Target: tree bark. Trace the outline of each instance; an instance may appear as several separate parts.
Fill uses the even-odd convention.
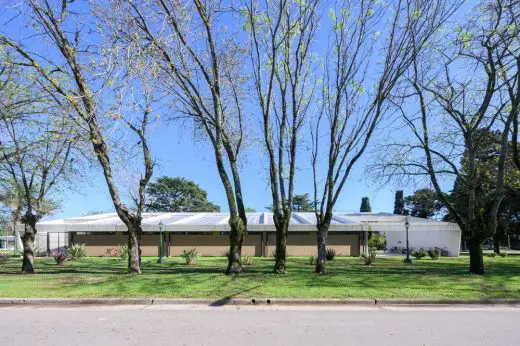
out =
[[[494,233],[493,238],[493,247],[494,251],[498,256],[500,252],[500,235],[498,231],[498,230]]]
[[[469,242],[470,261],[470,265],[469,272],[473,274],[482,275],[484,274],[483,251],[483,242],[480,237],[474,236],[476,235],[471,235]]]
[[[132,220],[127,226],[128,234],[128,268],[130,273],[135,274],[141,274],[140,263],[141,263],[139,241],[139,237],[140,221],[136,220]]]
[[[275,223],[277,233],[275,255],[275,265],[273,271],[276,274],[286,274],[287,272],[286,261],[287,253],[286,249],[287,243],[288,230],[289,222],[291,216],[290,213],[285,217],[281,216],[280,220]]]
[[[324,275],[327,273],[325,266],[326,262],[326,249],[327,237],[329,228],[329,224],[325,223],[318,223],[317,228],[317,238],[318,258],[317,258],[315,271],[317,274]]]
[[[22,273],[27,274],[35,274],[34,265],[34,248],[35,236],[37,232],[36,227],[37,217],[31,214],[26,214],[22,219],[22,221],[25,225],[25,232],[21,238],[23,246],[23,254],[22,269]]]
[[[243,222],[241,218],[237,216],[231,216],[229,222],[231,228],[230,237],[230,246],[228,260],[228,266],[226,270],[226,275],[238,275],[242,270],[241,259],[241,255],[242,245],[245,237],[246,231],[246,227]]]

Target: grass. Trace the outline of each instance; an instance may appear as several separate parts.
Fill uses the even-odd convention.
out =
[[[404,265],[401,257],[378,257],[374,265],[369,267],[361,265],[358,258],[338,257],[328,265],[329,275],[321,276],[315,275],[307,257],[290,258],[288,262],[289,273],[282,277],[271,273],[274,262],[269,258],[254,258],[252,266],[244,266],[244,273],[237,277],[229,277],[222,274],[227,262],[223,257],[202,257],[193,265],[184,265],[182,258],[168,258],[163,265],[156,264],[156,258],[143,258],[143,275],[126,275],[125,262],[115,258],[89,258],[56,266],[52,258],[40,258],[35,261],[37,275],[20,275],[21,259],[13,258],[0,265],[0,297],[112,297],[221,298],[232,297],[255,298],[263,297],[310,298],[420,298],[424,299],[451,298],[471,299],[480,298],[520,298],[520,257],[484,258],[487,273],[483,276],[471,275],[467,273],[469,257],[414,260],[413,265]]]

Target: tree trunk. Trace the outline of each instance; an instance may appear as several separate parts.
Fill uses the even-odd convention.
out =
[[[21,238],[22,239],[23,249],[22,273],[27,274],[35,274],[34,267],[34,247],[35,235],[31,233],[25,232]]]
[[[276,274],[287,274],[286,259],[287,254],[286,250],[289,221],[286,219],[290,219],[290,215],[289,215],[285,217],[282,216],[280,222],[276,222],[276,227],[277,235],[276,240],[275,261],[275,265],[273,271]]]
[[[137,231],[140,226],[134,222],[134,223],[127,225],[128,233],[128,268],[130,273],[135,274],[140,274],[141,272],[140,266],[139,243],[138,231]]]
[[[472,234],[469,240],[470,266],[469,272],[473,274],[482,275],[484,274],[483,251],[482,253],[483,247],[483,241],[478,237]]]
[[[494,251],[498,256],[500,252],[500,235],[498,231],[498,230],[494,233],[493,238],[493,247]]]
[[[141,247],[142,239],[142,228],[140,224],[137,227],[137,247],[138,251],[139,267],[142,265],[142,251]]]
[[[328,224],[322,224],[318,223],[317,228],[317,240],[318,258],[317,258],[315,271],[317,274],[324,275],[327,273],[325,268],[326,258],[326,244],[329,226]]]
[[[241,259],[241,254],[242,246],[246,232],[246,228],[242,220],[237,216],[233,217],[230,217],[229,224],[231,228],[230,237],[230,246],[228,260],[228,266],[226,270],[226,275],[235,275],[239,274],[242,270]]]
[[[36,224],[37,218],[33,214],[29,215],[26,215],[22,218],[25,225],[25,232],[21,238],[23,246],[23,254],[22,269],[22,273],[27,274],[35,274],[34,265],[34,250],[35,248],[34,244],[35,240],[35,236],[37,232],[36,228]]]

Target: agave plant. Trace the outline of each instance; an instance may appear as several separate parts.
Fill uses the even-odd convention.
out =
[[[180,256],[184,259],[186,265],[190,265],[193,264],[198,256],[197,250],[194,248],[193,248],[189,250],[183,250]]]
[[[369,248],[368,253],[363,253],[360,255],[360,259],[363,264],[368,266],[373,264],[374,260],[375,262],[376,255],[377,253],[375,249]]]

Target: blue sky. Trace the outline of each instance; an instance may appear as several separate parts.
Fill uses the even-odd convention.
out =
[[[151,150],[158,163],[154,173],[155,178],[163,175],[184,177],[193,180],[208,192],[208,199],[221,206],[222,211],[228,210],[224,191],[214,163],[212,150],[208,144],[193,141],[190,131],[179,131],[179,125],[172,123],[162,123],[151,130]],[[100,166],[95,164],[85,179],[74,183],[74,188],[61,191],[58,197],[62,204],[61,209],[51,218],[59,218],[83,215],[92,211],[113,211],[113,207]],[[359,211],[362,197],[369,197],[373,211],[392,212],[396,186],[380,186],[366,176],[365,168],[371,157],[368,152],[356,165],[335,207],[336,211]],[[258,145],[248,149],[242,164],[241,175],[245,205],[262,212],[271,202],[271,198],[266,169],[267,159]],[[313,193],[313,182],[309,155],[302,146],[299,154],[298,167],[295,184],[295,193]],[[16,38],[26,35],[29,29],[20,21],[11,22],[7,32]],[[413,193],[414,189],[423,187],[423,185],[399,187],[405,191],[405,195]],[[446,181],[446,186],[449,187],[450,183]]]
[[[206,144],[193,142],[190,133],[180,133],[174,125],[163,125],[153,130],[152,149],[158,163],[154,177],[165,175],[174,176],[181,176],[195,181],[208,192],[208,199],[221,206],[222,211],[228,211],[224,190],[213,161],[211,149]],[[73,190],[67,190],[61,193],[62,209],[52,217],[58,218],[82,215],[92,211],[113,211],[111,200],[100,168],[96,165],[85,182],[78,182]],[[378,190],[374,183],[364,178],[365,158],[359,162],[343,192],[336,206],[337,211],[358,211],[361,203],[361,198],[367,195],[370,199],[373,211],[392,211],[395,188],[390,186],[384,187]],[[261,153],[252,148],[248,153],[242,169],[242,181],[246,205],[262,212],[267,205],[271,205],[271,197],[265,167],[259,161]],[[296,180],[295,193],[312,193],[312,173],[307,155],[302,152]],[[412,192],[412,189],[405,189],[405,193]]]

